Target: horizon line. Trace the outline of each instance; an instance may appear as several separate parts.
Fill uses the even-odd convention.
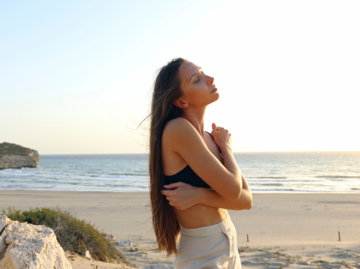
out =
[[[316,151],[237,151],[232,153],[239,153],[328,153],[353,152],[353,153],[358,152],[360,153],[360,150],[333,150],[323,151],[320,150]],[[148,153],[45,153],[40,155],[129,155],[134,154],[132,155],[139,154],[150,154]]]

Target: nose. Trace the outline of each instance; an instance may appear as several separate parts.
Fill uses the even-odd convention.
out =
[[[212,85],[214,82],[214,78],[210,76],[208,76],[208,85]]]

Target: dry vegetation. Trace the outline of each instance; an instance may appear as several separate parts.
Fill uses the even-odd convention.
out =
[[[118,250],[115,247],[106,236],[106,234],[99,231],[93,224],[77,219],[69,213],[61,210],[58,208],[54,209],[48,208],[37,208],[26,211],[17,210],[10,206],[7,210],[2,210],[2,215],[8,216],[11,220],[30,223],[36,225],[43,225],[53,229],[57,237],[58,242],[62,246],[64,250],[69,250],[81,255],[84,255],[86,250],[89,250],[93,259],[101,261],[106,261],[118,263],[128,263],[126,260],[124,255]]]

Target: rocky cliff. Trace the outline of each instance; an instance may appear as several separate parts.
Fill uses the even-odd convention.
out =
[[[0,144],[0,169],[14,168],[31,167],[36,167],[40,159],[39,154],[36,150],[29,149],[15,144],[5,142]]]

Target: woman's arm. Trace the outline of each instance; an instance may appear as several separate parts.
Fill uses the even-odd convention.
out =
[[[252,205],[252,194],[248,184],[245,178],[241,172],[242,182],[243,188],[240,197],[236,200],[228,199],[220,195],[213,190],[205,188],[201,188],[192,186],[188,184],[181,182],[175,183],[165,186],[168,190],[161,191],[166,197],[170,205],[180,210],[184,210],[189,208],[197,204],[201,204],[217,208],[222,208],[232,210],[247,210],[251,209]]]
[[[231,148],[231,135],[225,128],[217,127],[213,123],[213,130],[212,134],[216,143],[219,147],[223,155],[224,165],[212,154],[195,128],[186,120],[179,117],[168,122],[164,129],[162,139],[163,147],[170,149],[181,156],[188,165],[190,165],[191,169],[213,189],[220,195],[228,199],[237,200],[240,196],[242,188],[242,183],[240,171],[235,161]]]
[[[213,190],[198,190],[199,194],[198,195],[198,204],[201,204],[217,208],[222,208],[232,210],[250,210],[252,207],[252,194],[248,184],[247,183],[242,173],[242,180],[243,186],[241,194],[238,200],[230,200],[225,198],[221,196]]]

